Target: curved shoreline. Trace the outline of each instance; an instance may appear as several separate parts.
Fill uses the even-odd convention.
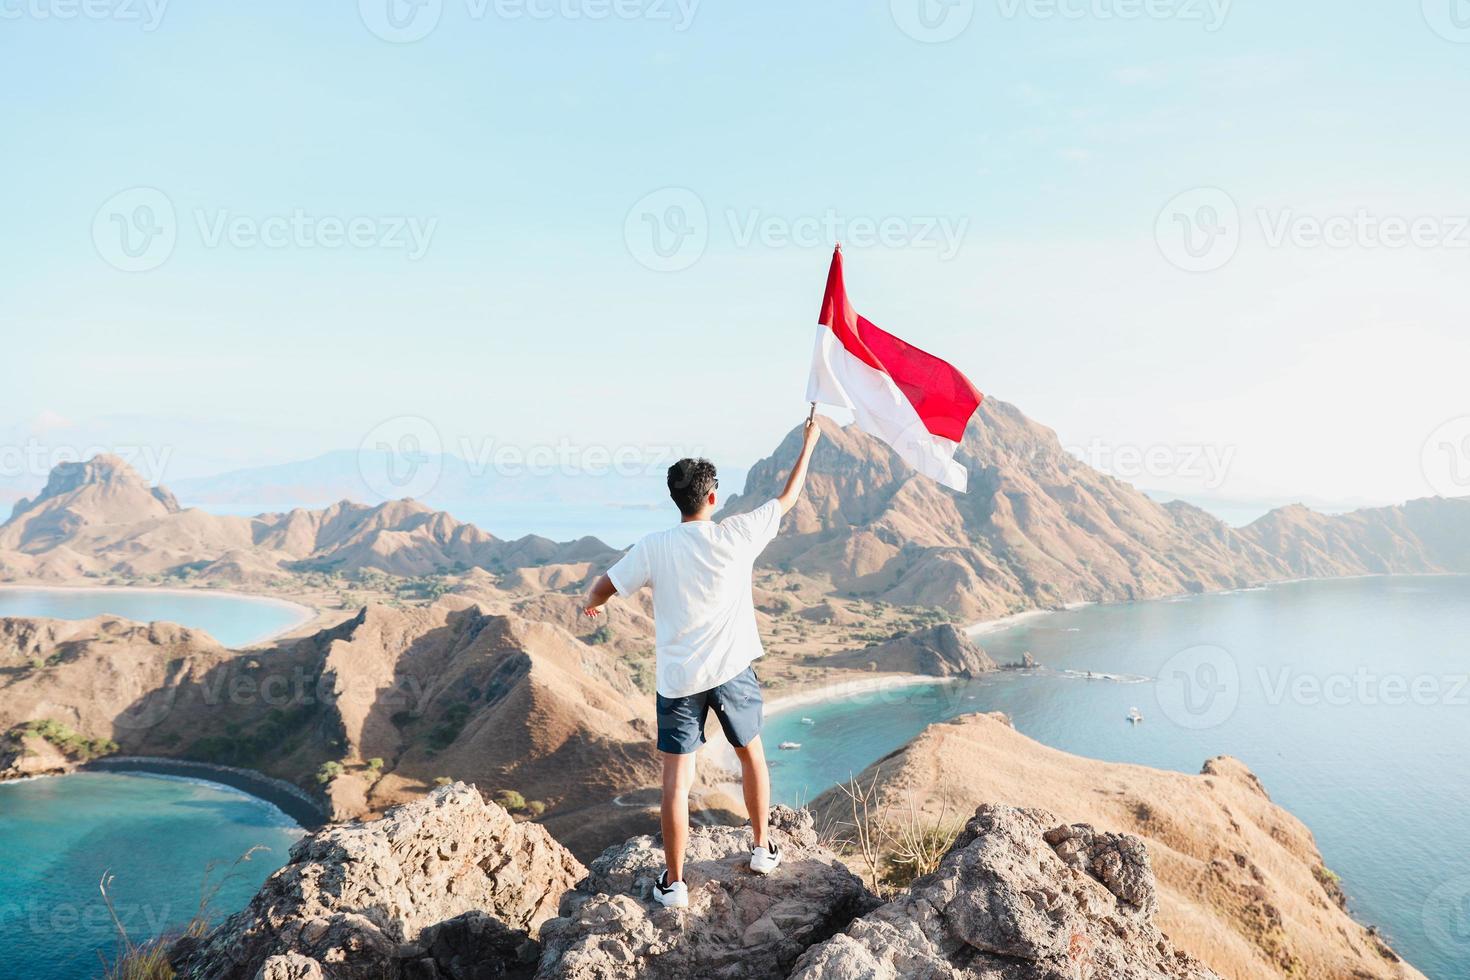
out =
[[[955,683],[963,678],[952,676],[941,676],[921,674],[890,674],[876,677],[840,681],[796,692],[773,699],[767,703],[764,712],[766,717],[787,713],[800,707],[832,701],[848,701],[860,703],[864,697],[882,695],[894,690],[928,684],[944,684]]]
[[[33,583],[11,581],[0,583],[0,590],[17,591],[82,593],[127,593],[147,595],[200,596],[220,596],[235,600],[274,606],[292,611],[296,618],[290,623],[232,649],[243,649],[263,644],[294,632],[319,617],[323,611],[302,603],[271,595],[210,588],[127,586],[110,586]]]
[[[313,831],[330,822],[330,815],[307,793],[291,783],[249,769],[161,757],[113,756],[90,761],[76,767],[75,772],[101,772],[149,774],[197,779],[230,787],[273,805],[308,831]]]

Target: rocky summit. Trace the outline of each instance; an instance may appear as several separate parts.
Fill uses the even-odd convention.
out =
[[[861,882],[817,838],[810,813],[777,806],[771,816],[772,839],[784,852],[783,865],[767,877],[749,870],[751,840],[748,828],[710,827],[697,829],[691,836],[684,877],[691,893],[688,910],[663,909],[650,900],[651,887],[665,866],[660,843],[647,835],[608,849],[591,866],[589,877],[562,901],[562,916],[545,924],[539,977],[575,980],[784,977],[803,950],[843,929],[855,916],[877,905]]]
[[[380,980],[385,977],[468,978],[505,975],[534,960],[533,933],[553,914],[562,895],[586,874],[582,865],[538,824],[516,822],[504,809],[483,801],[478,791],[462,783],[441,788],[421,801],[393,809],[377,822],[344,824],[307,837],[294,846],[287,864],[270,877],[246,908],[200,939],[187,938],[176,943],[170,956],[180,977],[198,980]],[[477,965],[488,959],[498,972],[486,973]]]
[[[1063,824],[1042,810],[981,806],[935,872],[883,905],[819,838],[809,813],[777,806],[772,814],[772,836],[786,851],[782,867],[765,877],[748,870],[749,829],[720,826],[693,828],[686,871],[691,906],[682,910],[660,908],[648,894],[664,863],[658,839],[646,835],[608,849],[585,869],[540,826],[518,821],[462,783],[441,788],[423,800],[396,808],[377,821],[337,826],[306,837],[248,905],[206,935],[177,940],[168,953],[181,978],[224,980],[417,980],[685,978],[986,978],[990,980],[1074,980],[1084,978],[1203,980],[1217,976],[1174,947],[1152,922],[1157,901],[1147,850],[1139,838]]]
[[[793,980],[848,980],[852,978],[911,978],[915,980],[1073,980],[1077,978],[1218,980],[1217,975],[1174,947],[1152,922],[1158,903],[1146,846],[1134,836],[1099,832],[1087,825],[1063,825],[1047,811],[982,805],[934,873],[918,880],[908,892],[853,922],[844,933],[807,952],[790,975]]]

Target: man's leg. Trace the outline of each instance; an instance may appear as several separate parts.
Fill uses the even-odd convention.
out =
[[[683,864],[689,829],[688,799],[695,772],[696,753],[675,754],[663,751],[663,789],[661,807],[661,820],[663,840],[669,884],[683,879]]]
[[[766,844],[770,798],[769,774],[760,736],[756,735],[745,747],[735,749],[742,767],[742,784],[744,799],[753,830],[753,845],[758,848]]]

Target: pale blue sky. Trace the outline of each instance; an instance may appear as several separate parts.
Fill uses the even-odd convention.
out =
[[[451,452],[465,445],[691,446],[741,466],[766,453],[804,413],[801,394],[829,248],[826,215],[842,219],[851,296],[871,320],[955,362],[986,392],[1016,403],[1098,464],[1142,485],[1230,493],[1392,501],[1444,489],[1434,447],[1470,407],[1466,389],[1470,193],[1464,189],[1470,38],[1439,4],[1239,3],[1151,0],[1160,17],[1124,18],[1141,0],[991,0],[949,8],[969,26],[943,44],[913,38],[915,0],[697,3],[656,0],[443,0],[420,10],[435,27],[412,44],[384,41],[386,1],[166,3],[155,25],[145,0],[95,0],[94,15],[60,19],[70,0],[0,0],[0,148],[7,167],[0,189],[0,318],[7,368],[0,392],[0,433],[47,447],[154,444],[170,458],[165,478],[355,447],[386,418],[426,417]],[[1170,201],[1197,188],[1219,188],[1238,209],[1239,248],[1192,273],[1171,239]],[[1387,249],[1375,230],[1350,230],[1346,246],[1272,243],[1275,228],[1330,225],[1358,215],[1425,221],[1421,244]],[[116,223],[160,201],[173,212],[171,252],[144,252],[130,273]],[[330,229],[268,248],[252,236],[299,212],[313,220],[366,218],[361,244],[332,247]],[[694,250],[657,257],[639,203],[655,223],[685,216]],[[864,245],[861,222],[896,218],[890,243]],[[420,230],[418,243],[395,233],[403,218]]]

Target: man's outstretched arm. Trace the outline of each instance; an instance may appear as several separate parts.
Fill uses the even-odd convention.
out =
[[[792,509],[800,495],[805,483],[810,459],[816,445],[821,436],[821,429],[814,415],[807,420],[805,425],[803,446],[783,491],[777,498],[783,515]]]
[[[616,589],[609,577],[604,573],[593,585],[589,592],[583,612],[587,617],[594,618],[600,615],[599,608],[606,604],[611,597],[616,594]]]

